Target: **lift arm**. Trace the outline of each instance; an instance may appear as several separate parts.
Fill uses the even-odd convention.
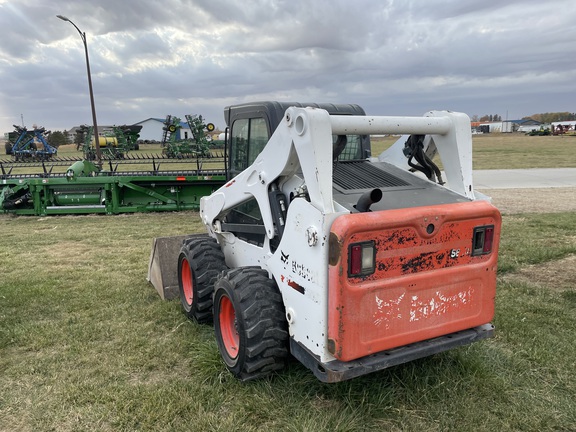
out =
[[[269,198],[270,184],[277,183],[281,184],[301,169],[312,205],[324,214],[334,213],[334,204],[332,198],[332,135],[414,134],[431,136],[439,150],[447,176],[449,189],[473,200],[474,196],[472,184],[472,149],[469,118],[466,114],[443,111],[432,111],[421,117],[331,116],[324,110],[316,108],[301,108],[291,107],[263,150],[253,164],[210,196],[201,198],[201,216],[210,233],[218,232],[217,220],[232,208],[254,197],[259,205],[267,236],[273,239],[275,232]],[[405,156],[404,161],[399,158],[395,163],[409,169]]]
[[[213,222],[228,210],[254,197],[258,203],[266,230],[267,237],[271,238],[275,235],[268,194],[271,184],[283,177],[287,178],[293,176],[300,167],[307,185],[311,204],[325,214],[334,212],[332,197],[332,129],[329,115],[325,110],[310,108],[305,109],[292,107],[286,111],[283,122],[279,125],[264,149],[255,160],[253,164],[210,196],[201,198],[201,214],[203,221],[210,231],[214,232]]]

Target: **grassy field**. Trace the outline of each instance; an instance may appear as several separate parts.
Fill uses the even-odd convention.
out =
[[[496,338],[339,384],[323,384],[295,360],[283,373],[264,380],[241,384],[230,376],[219,356],[211,327],[186,321],[178,301],[163,301],[145,280],[152,237],[204,231],[196,212],[113,216],[14,217],[0,214],[0,431],[364,431],[381,430],[404,431],[576,431],[576,287],[576,219],[573,213],[535,214],[506,214],[503,220],[496,316]],[[474,136],[475,168],[576,167],[576,138],[494,135]],[[395,140],[388,138],[377,141],[375,154]]]
[[[474,169],[505,169],[528,168],[547,168],[576,167],[576,136],[529,136],[522,134],[480,134],[473,136],[473,153]],[[372,139],[373,155],[377,155],[396,141],[397,137],[385,137]]]
[[[294,360],[284,372],[269,379],[240,384],[228,374],[219,356],[211,327],[186,321],[178,301],[162,301],[145,279],[152,237],[202,231],[197,213],[108,216],[22,217],[0,216],[2,239],[0,250],[0,431],[357,431],[385,430],[576,431],[576,292],[572,277],[558,277],[574,266],[576,220],[573,213],[504,215],[496,317],[496,338],[339,384],[321,384],[310,372]],[[532,277],[553,266],[557,277],[543,278]]]

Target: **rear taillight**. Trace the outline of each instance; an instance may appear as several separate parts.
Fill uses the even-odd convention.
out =
[[[373,273],[375,269],[375,252],[374,241],[368,241],[370,242],[355,243],[349,246],[349,277],[360,276],[365,276]]]
[[[488,225],[474,228],[473,237],[472,256],[482,255],[491,253],[493,245],[494,233],[494,225]]]

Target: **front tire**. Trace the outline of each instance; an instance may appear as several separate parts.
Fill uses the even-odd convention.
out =
[[[215,284],[214,303],[214,327],[218,348],[226,366],[235,377],[243,381],[259,378],[284,368],[288,357],[288,332],[282,297],[274,281],[269,278],[267,272],[259,268],[240,268],[223,272]]]
[[[185,240],[180,252],[178,263],[179,292],[183,311],[188,318],[199,323],[209,323],[212,319],[212,300],[214,289],[214,283],[220,272],[226,269],[224,255],[215,239],[208,237],[194,237]]]

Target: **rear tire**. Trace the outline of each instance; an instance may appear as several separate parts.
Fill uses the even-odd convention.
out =
[[[195,237],[185,240],[180,252],[178,263],[179,292],[183,311],[188,318],[200,323],[209,323],[212,319],[212,301],[214,290],[214,283],[221,271],[226,270],[224,255],[215,239],[208,237]]]
[[[243,381],[250,380],[266,376],[285,367],[288,355],[288,332],[282,297],[274,281],[269,278],[267,272],[259,268],[239,268],[223,272],[215,284],[214,303],[214,328],[219,351],[227,367],[234,376]]]

